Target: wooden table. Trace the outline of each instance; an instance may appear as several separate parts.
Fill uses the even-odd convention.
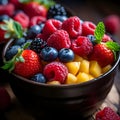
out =
[[[61,0],[61,4],[70,8],[74,14],[78,16],[83,20],[89,20],[95,22],[93,23],[97,23],[102,20],[107,15],[115,13],[116,14],[120,15],[120,11],[118,9],[117,11],[118,7],[117,4],[114,4],[110,2],[109,3],[104,1],[104,4],[100,1],[101,2],[97,1],[97,3],[93,0],[92,2],[89,0],[79,0],[81,1],[73,0]],[[12,91],[8,83],[6,86],[6,88],[10,94],[13,101],[12,106],[9,110],[4,113],[3,118],[0,118],[0,120],[36,120],[36,118],[35,118],[27,112],[24,108],[18,101]],[[112,108],[113,110],[119,114],[120,112],[119,107],[120,107],[119,103],[120,99],[119,97],[120,89],[119,87],[120,83],[119,81],[120,77],[120,73],[119,68],[116,74],[114,84],[110,92],[98,111],[102,109],[106,106],[108,106]],[[90,120],[94,120],[95,114],[89,119]],[[120,35],[118,34],[117,33],[117,38],[120,38]]]

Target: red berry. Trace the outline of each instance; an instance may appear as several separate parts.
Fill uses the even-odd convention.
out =
[[[77,38],[80,34],[81,36],[82,30],[82,26],[81,25],[80,18],[76,16],[72,16],[74,17],[71,17],[64,21],[62,25],[62,29],[66,30],[69,34],[70,38]]]
[[[15,10],[15,8],[13,4],[11,3],[9,3],[5,5],[0,5],[0,15],[4,15],[5,14],[9,16],[12,16]]]
[[[0,87],[0,111],[4,111],[5,110],[10,106],[11,100],[10,96],[8,92],[4,87]]]
[[[105,34],[104,35],[102,39],[102,43],[103,42],[111,41],[112,40],[110,36]]]
[[[95,60],[102,66],[100,67],[105,67],[105,66],[113,63],[114,61],[114,55],[112,51],[113,50],[111,50],[104,45],[106,44],[103,44],[99,43],[101,44],[97,44],[93,47],[93,51],[90,56],[90,60]]]
[[[71,47],[71,48],[74,52],[75,53],[82,57],[86,57],[91,53],[93,49],[93,45],[89,39],[88,38],[88,37],[83,36],[79,36],[77,39],[73,40]]]
[[[34,16],[39,16],[46,17],[47,13],[47,10],[45,6],[38,4],[40,3],[34,2],[30,2],[26,4],[25,4],[23,9],[27,15],[31,18]]]
[[[61,82],[59,83],[64,83],[66,78],[68,74],[68,70],[66,66],[60,62],[52,62],[48,64],[47,64],[44,69],[43,72],[43,73],[49,82],[50,81],[55,80]]]
[[[61,21],[53,19],[48,19],[50,20],[47,20],[44,26],[42,31],[43,33],[47,38],[56,31],[60,29],[61,29],[62,23]]]
[[[95,120],[120,120],[120,118],[118,114],[116,112],[115,114],[115,110],[114,112],[110,107],[105,107],[104,109],[98,112],[97,113],[95,117]]]
[[[27,16],[28,15],[23,12],[20,12],[16,14],[13,18],[14,20],[20,23],[23,28],[27,28],[29,25],[29,17]]]
[[[85,36],[90,35],[94,35],[94,33],[96,26],[93,22],[87,21],[86,21],[82,23],[82,35]]]
[[[39,24],[46,21],[46,18],[41,16],[35,16],[31,18],[30,21],[29,27]]]
[[[27,50],[27,49],[22,52],[22,57],[23,57],[25,61],[23,62],[16,62],[14,72],[15,73],[23,77],[29,78],[36,74],[37,73],[42,71],[42,68],[41,61],[38,55],[34,51],[30,50]]]
[[[63,48],[70,48],[71,44],[71,39],[70,41],[69,34],[64,30],[58,30],[52,34],[48,39],[47,41],[47,45],[55,48],[58,50],[62,49]]]
[[[112,33],[110,34],[114,34],[117,33],[120,28],[120,19],[118,15],[108,15],[110,16],[106,16],[103,21],[104,21],[105,27],[107,32]]]

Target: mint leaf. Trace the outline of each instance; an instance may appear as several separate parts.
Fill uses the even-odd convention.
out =
[[[96,41],[94,42],[99,43],[101,42],[103,37],[105,33],[105,27],[103,22],[99,22],[97,26],[96,27],[94,34],[94,35],[96,39]]]
[[[120,46],[117,42],[109,41],[104,44],[110,49],[114,51],[120,51]]]

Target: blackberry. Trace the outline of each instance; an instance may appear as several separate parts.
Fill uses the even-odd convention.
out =
[[[36,53],[40,53],[43,48],[47,46],[47,45],[46,41],[45,41],[40,38],[36,38],[31,42],[30,47],[30,49],[36,52]]]
[[[65,8],[60,4],[56,4],[52,6],[51,6],[48,11],[47,16],[48,20],[50,18],[54,18],[54,16],[58,16],[56,15],[63,16],[67,16],[67,13]]]

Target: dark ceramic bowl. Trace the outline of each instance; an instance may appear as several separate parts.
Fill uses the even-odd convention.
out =
[[[117,59],[112,68],[106,73],[97,78],[84,83],[71,85],[51,85],[39,83],[34,82],[13,73],[11,73],[9,78],[9,82],[14,93],[20,102],[27,108],[29,108],[29,110],[38,114],[39,112],[39,115],[43,115],[44,112],[46,116],[49,113],[54,115],[58,113],[60,116],[65,115],[69,115],[67,116],[74,115],[78,115],[84,117],[91,115],[98,109],[103,102],[110,91],[114,81],[114,77],[120,60],[120,56],[118,52],[117,57]],[[5,59],[4,56],[8,47],[12,44],[13,40],[10,40],[6,45],[3,52],[3,59]]]

